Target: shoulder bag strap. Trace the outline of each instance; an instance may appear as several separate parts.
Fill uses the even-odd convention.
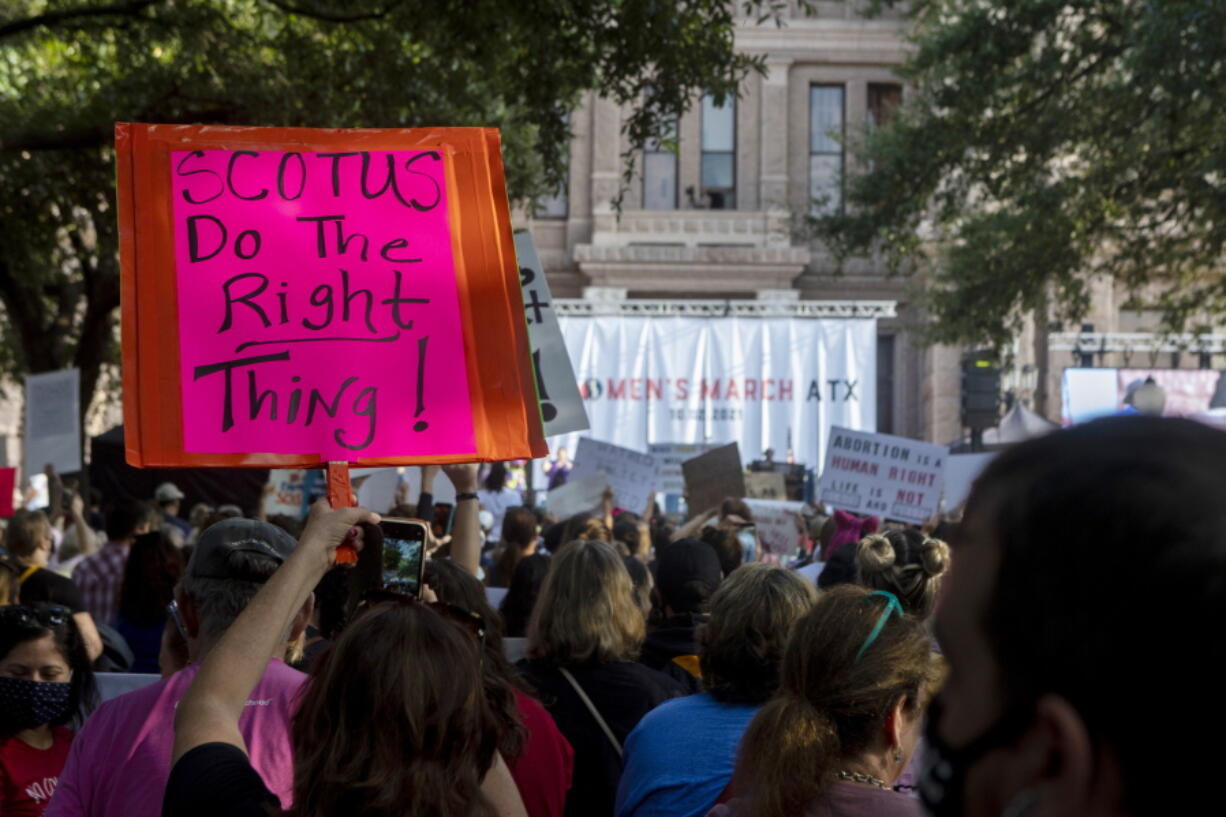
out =
[[[41,566],[28,566],[20,575],[18,579],[18,585],[21,586],[32,575],[36,572],[41,569]]]
[[[581,699],[618,754],[619,758],[623,757],[623,750],[620,743],[592,701],[571,673],[565,667],[559,667],[559,670]]]

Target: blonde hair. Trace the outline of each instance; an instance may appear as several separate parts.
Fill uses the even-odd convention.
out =
[[[945,542],[908,529],[875,534],[864,537],[857,546],[856,561],[859,583],[871,589],[888,591],[896,595],[908,613],[924,618],[931,614],[940,584],[950,565],[950,548]]]
[[[603,663],[634,660],[645,637],[645,620],[634,598],[632,582],[621,558],[612,546],[605,542],[576,540],[565,546],[553,557],[528,627],[528,657],[562,665],[571,665],[593,660]]]

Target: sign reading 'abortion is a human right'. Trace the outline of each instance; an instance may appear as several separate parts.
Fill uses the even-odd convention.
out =
[[[377,151],[318,153],[210,150],[171,153],[180,325],[185,450],[215,453],[251,451],[320,455],[325,459],[350,459],[353,455],[428,454],[473,449],[472,430],[447,204],[443,157],[436,151]]]
[[[831,430],[825,465],[820,481],[820,500],[829,507],[906,522],[922,523],[937,512],[944,482],[944,461],[948,455],[947,447],[889,435],[860,432],[835,426]]]

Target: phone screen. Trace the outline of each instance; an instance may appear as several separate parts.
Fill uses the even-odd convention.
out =
[[[736,534],[743,548],[743,562],[749,562],[756,561],[756,549],[757,545],[756,534],[756,528],[751,525],[740,528]]]
[[[425,536],[425,524],[418,521],[384,519],[380,524],[383,534],[383,588],[414,595],[419,594],[424,564]]]

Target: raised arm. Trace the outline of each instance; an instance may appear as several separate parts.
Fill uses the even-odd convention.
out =
[[[456,496],[451,544],[451,559],[475,576],[480,576],[480,562],[482,547],[482,535],[478,516],[479,506],[475,495],[478,488],[479,465],[475,463],[444,465],[443,470],[455,488]]]
[[[95,533],[84,517],[85,503],[79,492],[74,492],[69,505],[70,515],[77,533],[77,541],[80,554],[84,556],[92,555],[98,549]]]
[[[247,751],[237,723],[250,693],[261,677],[271,657],[282,649],[293,620],[321,578],[335,563],[336,548],[346,540],[360,548],[360,535],[354,526],[361,522],[377,523],[379,516],[363,508],[329,509],[325,499],[316,504],[297,548],[268,581],[208,655],[199,673],[179,705],[175,720],[174,761],[195,747],[212,742],[228,743]]]
[[[678,541],[685,538],[691,538],[695,537],[705,524],[719,513],[719,508],[711,508],[707,510],[691,519],[675,531],[671,541]]]

